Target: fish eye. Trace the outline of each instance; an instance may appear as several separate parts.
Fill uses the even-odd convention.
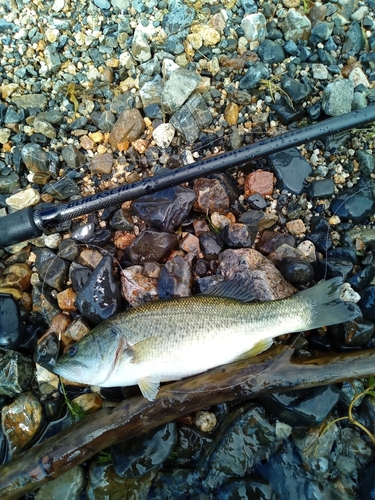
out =
[[[72,345],[74,346],[69,347],[67,351],[67,353],[70,357],[74,357],[77,352],[78,349],[76,345]]]

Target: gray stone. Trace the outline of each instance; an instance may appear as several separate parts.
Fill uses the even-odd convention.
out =
[[[257,88],[261,84],[261,80],[268,79],[270,75],[270,71],[266,65],[262,62],[258,61],[251,65],[241,80],[239,86],[241,90],[251,90]]]
[[[61,61],[56,49],[53,45],[49,45],[45,48],[44,53],[44,55],[47,66],[49,71],[53,73],[56,73],[59,69],[61,65]]]
[[[279,23],[280,27],[284,33],[285,40],[291,40],[295,42],[299,40],[306,40],[309,38],[311,30],[311,23],[307,16],[293,8],[290,8],[284,20]]]
[[[194,94],[175,114],[171,119],[170,122],[180,133],[184,135],[186,141],[191,144],[197,140],[199,136],[200,130],[207,127],[212,121],[213,117],[203,98],[200,94]]]
[[[266,27],[267,21],[265,17],[262,13],[253,13],[255,14],[250,14],[244,17],[241,23],[241,26],[244,31],[244,35],[247,40],[251,42],[258,41],[259,43],[266,39],[267,32]]]
[[[37,118],[33,121],[33,126],[35,130],[50,139],[55,139],[57,135],[55,129],[52,124],[51,124],[44,120]]]
[[[12,397],[23,392],[28,388],[33,376],[34,365],[32,360],[15,351],[0,349],[0,395],[4,395]]]
[[[354,84],[349,80],[339,79],[327,85],[323,92],[322,108],[325,113],[330,116],[338,116],[350,112],[354,94]]]
[[[136,29],[134,33],[132,47],[132,54],[135,59],[140,62],[145,62],[151,58],[151,49],[148,42],[146,37],[143,31]]]
[[[171,0],[168,4],[168,8],[169,12],[163,17],[162,25],[164,29],[167,34],[171,34],[178,33],[185,28],[191,25],[195,17],[195,11],[193,8],[189,7],[179,0]]]
[[[33,108],[37,108],[44,109],[47,104],[47,97],[42,94],[27,94],[20,96],[12,96],[11,99],[16,105],[18,107],[22,109]]]
[[[64,473],[53,481],[43,485],[41,487],[35,495],[35,500],[65,500],[69,497],[69,500],[79,500],[83,488],[86,482],[86,478],[85,469],[81,466],[76,466]]]
[[[296,194],[300,194],[304,191],[305,185],[304,187],[305,178],[310,175],[312,170],[310,165],[297,149],[288,149],[288,150],[269,155],[269,160],[274,170],[276,176],[278,180],[277,185],[281,190],[285,189],[289,192]]]
[[[9,194],[13,193],[16,189],[20,188],[20,180],[18,175],[16,172],[12,171],[6,176],[1,175],[0,178],[0,194]]]
[[[160,75],[156,75],[153,79],[147,82],[141,87],[140,92],[140,97],[142,101],[143,107],[146,107],[151,104],[161,104],[161,96],[163,88],[162,85],[162,79]]]
[[[359,166],[360,171],[365,175],[369,175],[372,174],[375,168],[375,160],[373,154],[371,154],[363,150],[357,150],[356,153],[356,159],[358,160]]]
[[[170,75],[163,89],[161,97],[161,103],[163,113],[173,114],[183,105],[197,86],[201,78],[198,74],[192,72],[184,68],[178,68],[170,73]]]

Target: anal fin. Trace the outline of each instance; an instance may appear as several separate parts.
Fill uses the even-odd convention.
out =
[[[152,376],[148,376],[140,379],[137,382],[140,390],[143,396],[150,401],[154,401],[156,397],[159,389],[160,383],[160,378]]]
[[[262,340],[258,342],[250,349],[237,357],[234,361],[237,361],[246,359],[254,356],[270,348],[273,342],[273,338],[272,337],[270,338],[262,339]]]

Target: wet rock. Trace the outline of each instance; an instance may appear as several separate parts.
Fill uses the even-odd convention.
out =
[[[113,229],[120,231],[126,231],[131,232],[134,228],[134,224],[130,214],[128,210],[126,210],[119,208],[113,215],[113,216],[110,221],[110,224]]]
[[[68,288],[57,294],[57,298],[58,304],[61,310],[64,311],[69,312],[76,311],[77,309],[75,305],[75,301],[77,296],[76,292],[71,288]]]
[[[141,232],[131,244],[128,248],[127,251],[130,261],[135,264],[141,264],[152,261],[159,262],[163,262],[173,250],[178,248],[178,242],[177,237],[175,234],[163,232],[159,232],[151,229],[146,230]]]
[[[58,335],[53,332],[43,336],[38,342],[34,355],[34,361],[39,365],[47,369],[51,369],[54,365],[58,357],[59,353],[60,344],[59,340]]]
[[[81,314],[95,324],[97,324],[116,313],[121,311],[122,301],[118,282],[113,275],[113,259],[109,256],[105,256],[92,273],[90,277],[84,286],[77,294],[76,305]]]
[[[161,231],[172,232],[186,217],[189,213],[195,200],[195,193],[192,189],[181,186],[169,188],[153,194],[144,196],[134,201],[132,205],[132,211],[140,218],[145,221],[147,225]]]
[[[22,321],[18,304],[10,294],[4,294],[0,293],[0,347],[7,349],[16,349],[27,340],[26,337],[26,330]]]
[[[277,450],[282,442],[276,437],[274,426],[269,423],[265,416],[264,410],[259,406],[249,405],[248,407],[233,411],[221,425],[221,431],[207,450],[201,461],[201,466],[204,477],[203,486],[212,491],[229,479],[235,477],[243,477],[259,463]]]
[[[55,374],[38,364],[36,366],[36,379],[38,384],[39,390],[42,395],[48,395],[58,390],[59,382],[59,377]]]
[[[252,246],[255,240],[258,230],[249,225],[240,223],[233,223],[225,226],[222,232],[222,237],[226,246],[230,248],[248,248]]]
[[[277,104],[271,103],[271,107],[283,125],[288,125],[292,123],[297,122],[304,118],[304,113],[302,109],[298,108],[294,108],[286,103],[282,102]]]
[[[207,177],[210,179],[214,179],[219,181],[226,192],[229,198],[230,205],[231,204],[235,203],[238,198],[240,194],[239,189],[236,182],[231,175],[226,172],[222,172],[220,173],[212,174]]]
[[[249,196],[254,194],[258,194],[264,196],[272,194],[274,185],[274,178],[273,173],[261,170],[256,171],[251,173],[245,178],[244,191],[244,196]]]
[[[336,257],[328,257],[324,260],[316,261],[313,265],[317,280],[324,279],[329,279],[333,277],[339,276],[345,279],[349,276],[353,269],[353,263],[343,258]]]
[[[221,487],[215,495],[215,500],[234,500],[242,497],[240,496],[245,495],[243,498],[247,498],[257,500],[274,500],[275,494],[269,482],[264,479],[257,476],[249,476],[242,480],[230,480]]]
[[[364,221],[373,214],[375,206],[375,200],[371,190],[360,191],[357,187],[343,190],[331,203],[330,208],[331,212],[339,217],[343,220],[350,220],[356,223],[360,223]]]
[[[276,248],[269,256],[268,255],[269,260],[277,266],[279,266],[284,259],[291,259],[291,261],[297,260],[295,261],[303,260],[307,262],[312,262],[316,260],[316,256],[314,255],[312,256],[303,252],[298,248],[294,248],[286,244],[284,244]]]
[[[142,266],[131,266],[121,271],[121,280],[122,294],[132,307],[136,307],[142,304],[158,298],[157,280],[156,277],[145,276],[143,272]]]
[[[370,286],[364,289],[361,293],[361,299],[358,304],[362,311],[364,317],[370,321],[375,322],[375,286]]]
[[[34,366],[31,359],[15,351],[0,349],[0,395],[4,395],[12,397],[25,391],[29,386],[33,377]]]
[[[79,194],[80,190],[74,180],[68,177],[64,177],[57,181],[58,182],[51,183],[45,186],[45,191],[55,199],[59,201],[63,201],[75,195]]]
[[[375,160],[373,155],[365,151],[361,150],[357,150],[355,155],[357,160],[358,160],[360,171],[365,175],[371,175],[375,168]]]
[[[200,76],[184,68],[178,68],[171,72],[167,81],[164,86],[161,96],[161,105],[163,113],[173,114],[180,109],[180,108],[186,101],[195,89],[200,81]]]
[[[216,235],[212,232],[203,232],[198,235],[200,245],[203,255],[206,260],[217,260],[218,256],[222,249],[222,245],[218,241]]]
[[[275,416],[280,420],[285,423],[292,426],[318,426],[323,422],[336,404],[339,398],[340,390],[334,385],[325,386],[282,393],[278,393],[267,396],[261,398],[263,405]]]
[[[76,342],[78,341],[86,335],[90,330],[91,329],[88,323],[84,318],[80,317],[71,322],[68,326],[64,333],[66,337],[70,338]]]
[[[177,498],[199,498],[199,500],[210,500],[213,496],[203,491],[198,473],[195,471],[191,472],[190,470],[176,468],[171,471],[162,471],[157,474],[149,493],[148,498],[155,500],[171,500]]]
[[[315,199],[316,198],[330,198],[334,193],[335,188],[334,183],[332,179],[321,179],[323,180],[318,180],[310,184],[306,191],[309,198]]]
[[[100,251],[92,249],[86,249],[81,252],[78,258],[78,263],[88,267],[92,269],[95,269],[99,264],[103,258],[103,256]]]
[[[207,215],[217,211],[219,214],[226,213],[229,209],[229,198],[225,190],[219,181],[215,179],[209,179],[202,178],[194,180],[194,189],[196,197],[196,200],[193,208]]]
[[[167,459],[175,445],[177,440],[176,424],[172,422],[164,425],[141,436],[113,446],[110,449],[114,471],[121,477],[134,478],[138,478],[146,474],[162,463]]]
[[[274,231],[264,231],[258,241],[256,245],[256,249],[263,254],[267,255],[275,251],[282,245],[288,245],[294,248],[295,244],[295,238],[291,235],[285,234]]]
[[[332,247],[332,241],[330,233],[330,226],[327,221],[320,217],[312,217],[311,222],[310,230],[311,228],[311,233],[307,235],[307,239],[312,242],[318,251],[324,254]]]
[[[69,238],[62,240],[58,248],[58,254],[60,258],[73,262],[77,257],[79,253],[79,247],[77,243],[73,239]]]
[[[314,279],[314,272],[313,268],[311,264],[305,260],[292,258],[288,257],[281,260],[279,267],[281,273],[286,280],[294,284],[298,284],[307,283]]]
[[[355,291],[360,292],[365,288],[370,285],[375,275],[375,268],[371,265],[365,267],[357,273],[352,276],[347,280],[350,285]]]
[[[283,89],[288,95],[292,101],[298,104],[302,102],[311,94],[312,90],[311,85],[304,84],[288,76],[284,76],[281,81],[281,85]]]
[[[210,432],[216,427],[217,423],[217,419],[214,413],[213,412],[205,411],[198,411],[196,415],[194,420],[194,424],[200,431],[205,432]]]
[[[270,71],[267,66],[267,65],[262,62],[258,61],[251,64],[249,68],[245,74],[240,81],[239,86],[240,90],[251,90],[256,88],[260,85],[262,80],[267,80],[270,75]]]
[[[121,114],[117,120],[109,136],[109,141],[114,151],[115,150],[120,150],[124,149],[122,145],[127,143],[130,144],[141,136],[145,129],[144,121],[138,109],[126,109]]]
[[[16,172],[12,171],[6,176],[1,175],[0,178],[0,194],[10,194],[14,192],[15,190],[20,188],[20,181],[19,177]]]
[[[86,491],[87,500],[99,500],[137,498],[142,499],[146,498],[151,485],[157,471],[153,470],[141,477],[135,479],[131,478],[122,478],[118,476],[111,463],[92,462],[90,467]]]
[[[73,262],[69,270],[69,279],[72,283],[72,287],[75,292],[79,292],[85,285],[89,279],[91,275],[92,271],[87,267]]]
[[[183,464],[188,462],[197,460],[212,441],[212,436],[200,431],[194,427],[182,424],[178,425],[178,439],[176,448],[178,449],[178,455],[173,461],[178,464]]]
[[[42,407],[37,397],[30,393],[19,394],[13,402],[2,409],[1,416],[1,422],[2,428],[7,440],[10,457],[18,455],[29,446],[33,441],[37,439],[38,435],[41,431],[43,423],[43,416]]]
[[[134,234],[120,231],[116,231],[113,236],[113,243],[116,248],[123,249],[127,248],[134,240],[136,238]]]
[[[87,242],[91,238],[94,233],[95,228],[95,224],[91,222],[83,225],[79,227],[74,231],[72,232],[71,237],[72,239],[80,242],[83,243]]]
[[[373,336],[375,331],[375,327],[373,322],[366,320],[359,316],[359,317],[352,321],[345,322],[343,325],[344,340],[346,345],[354,347],[364,347],[367,343]]]
[[[47,484],[42,485],[35,495],[35,500],[51,500],[52,498],[55,500],[66,500],[67,497],[71,500],[79,500],[81,496],[81,493],[86,483],[86,473],[84,467],[79,465],[72,468]]]
[[[229,126],[235,125],[237,124],[239,115],[239,107],[236,103],[232,102],[229,102],[226,107],[224,111],[224,117],[227,122]]]
[[[35,249],[36,258],[35,267],[41,278],[46,284],[60,291],[62,290],[67,280],[68,275],[69,263],[57,256],[52,251],[45,249]]]
[[[200,251],[199,238],[194,235],[190,233],[187,233],[180,241],[179,243],[179,247],[187,253],[191,253],[196,256],[200,255]]]
[[[304,190],[304,186],[305,178],[311,174],[311,166],[304,158],[297,149],[288,149],[288,150],[269,155],[269,160],[275,172],[275,174],[278,180],[277,185],[281,190],[285,189],[289,192],[296,194],[301,194]]]
[[[198,138],[201,130],[208,127],[211,124],[213,117],[208,107],[203,98],[200,94],[196,93],[191,96],[188,100],[171,118],[170,122],[176,130],[178,130],[184,137],[188,144],[195,142]]]
[[[219,253],[219,266],[221,274],[226,280],[230,280],[236,275],[243,279],[244,285],[249,289],[253,290],[258,300],[264,301],[285,298],[293,294],[293,287],[283,278],[281,274],[268,259],[255,250],[251,249],[229,249]]]
[[[277,215],[264,213],[263,211],[257,210],[248,210],[240,215],[238,221],[247,224],[252,227],[258,231],[262,231],[271,227],[277,223],[278,219]],[[256,194],[251,196],[257,196]]]
[[[169,12],[163,17],[162,25],[165,30],[167,34],[177,33],[184,29],[185,27],[190,26],[194,19],[196,14],[194,9],[186,5],[180,0],[173,0],[169,3],[168,8]]]
[[[322,108],[325,113],[330,116],[338,116],[350,112],[354,94],[354,84],[349,80],[339,79],[327,85],[323,91]]]
[[[191,295],[192,275],[192,271],[190,266],[181,256],[177,255],[168,260],[162,269],[158,281],[158,294],[160,299],[175,297],[187,297]]]
[[[91,236],[87,242],[88,246],[92,245],[101,247],[107,244],[112,237],[113,233],[111,229],[105,228],[101,229],[99,229],[95,231],[93,235]]]
[[[95,412],[102,407],[102,398],[98,394],[92,393],[88,393],[86,394],[82,394],[74,398],[72,402],[81,408],[81,410],[85,413]]]

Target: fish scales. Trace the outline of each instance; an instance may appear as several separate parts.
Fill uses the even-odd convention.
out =
[[[254,355],[268,348],[276,336],[316,328],[350,320],[359,315],[355,305],[343,301],[340,297],[342,278],[334,278],[286,299],[260,303],[246,303],[238,298],[242,287],[223,284],[213,290],[220,296],[202,295],[184,298],[153,301],[115,316],[99,325],[80,341],[69,349],[56,364],[54,371],[70,380],[104,387],[133,385],[138,384],[144,396],[151,400],[156,397],[160,382],[178,379],[199,373],[221,365],[230,363],[241,357]],[[221,289],[229,294],[231,298],[223,297]]]

